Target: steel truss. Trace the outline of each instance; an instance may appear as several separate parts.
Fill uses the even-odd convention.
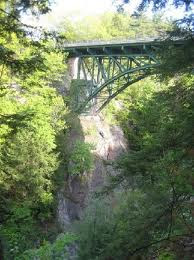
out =
[[[81,113],[92,107],[97,111],[98,111],[105,107],[109,102],[130,85],[144,78],[152,73],[154,68],[160,64],[157,58],[157,50],[160,49],[163,43],[159,41],[151,39],[143,40],[139,40],[120,42],[106,42],[80,43],[68,44],[64,47],[64,51],[69,53],[68,58],[78,58],[76,82],[77,80],[77,86],[74,90],[75,101],[74,102],[74,110]],[[178,41],[173,41],[173,46],[179,47],[183,45],[182,41],[176,40]]]
[[[85,84],[85,91],[83,91],[81,87],[77,89],[76,98],[77,102],[77,106],[76,111],[81,112],[88,108],[93,107],[98,111],[105,107],[109,102],[125,89],[132,84],[144,78],[151,73],[151,69],[157,65],[158,63],[154,57],[150,55],[136,56],[88,56],[79,57],[78,62],[78,67],[77,80],[84,80]]]

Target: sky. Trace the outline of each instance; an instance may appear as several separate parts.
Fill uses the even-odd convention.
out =
[[[85,16],[101,14],[109,11],[116,11],[116,4],[120,4],[122,0],[52,0],[55,2],[51,7],[52,11],[49,14],[42,16],[38,22],[38,24],[48,28],[54,27],[63,20],[64,17],[71,17],[71,19],[79,19]],[[176,9],[173,5],[169,5],[163,13],[164,18],[171,19],[182,19],[184,11],[183,8]],[[138,5],[141,0],[132,0],[130,4],[126,5],[125,11],[130,14],[132,14]],[[24,17],[24,22],[32,24],[36,25],[37,21],[34,21],[28,16]],[[152,16],[151,8],[147,12],[147,16]],[[116,3],[113,5],[113,1]]]

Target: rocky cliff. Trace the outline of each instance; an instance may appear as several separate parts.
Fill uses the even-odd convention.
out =
[[[72,149],[76,140],[83,140],[88,143],[92,144],[92,152],[94,159],[94,167],[90,172],[86,172],[81,176],[68,176],[67,180],[58,194],[58,207],[57,209],[58,221],[63,230],[67,229],[71,222],[75,220],[81,219],[82,213],[88,202],[95,192],[100,190],[106,182],[108,176],[113,175],[117,173],[113,166],[113,162],[127,149],[127,143],[121,128],[117,125],[112,125],[106,121],[102,114],[98,114],[96,115],[87,115],[81,116],[75,120],[68,134],[67,140],[68,140],[67,148]]]

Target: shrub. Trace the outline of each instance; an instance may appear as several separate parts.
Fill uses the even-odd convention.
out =
[[[88,143],[84,143],[84,142],[79,140],[77,141],[76,141],[75,145],[70,155],[68,171],[71,175],[81,175],[85,172],[89,172],[92,169],[93,165],[93,157],[90,150],[91,150],[92,146],[92,145]]]

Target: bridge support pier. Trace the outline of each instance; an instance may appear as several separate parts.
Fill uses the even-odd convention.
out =
[[[72,79],[77,79],[78,67],[78,63],[79,57],[71,57],[73,58],[69,58],[68,61],[68,69],[69,75],[71,78]]]

